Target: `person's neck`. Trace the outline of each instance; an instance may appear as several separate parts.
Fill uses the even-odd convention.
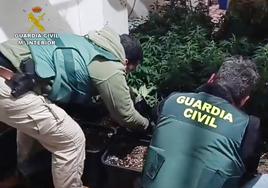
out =
[[[229,103],[234,104],[234,101],[232,96],[229,90],[226,88],[218,84],[205,84],[201,85],[198,89],[197,87],[196,92],[204,92],[210,94],[214,96],[219,97],[228,101]]]

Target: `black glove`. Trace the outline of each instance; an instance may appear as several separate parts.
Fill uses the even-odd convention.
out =
[[[37,81],[38,77],[35,72],[35,67],[34,63],[32,59],[29,58],[21,62],[20,68],[22,72],[22,73],[17,72],[14,75],[11,79],[6,81],[7,85],[9,85],[12,91],[11,90],[11,94],[13,95],[13,97],[17,98],[22,95],[29,91],[33,90],[36,85],[37,85]]]
[[[13,97],[17,98],[22,95],[31,90],[33,90],[33,89],[36,84],[36,83],[35,79],[30,78],[26,75],[22,73],[16,73],[10,80],[6,80],[7,86],[8,84],[11,89],[11,93]]]
[[[156,125],[154,121],[150,120],[149,119],[149,124],[145,131],[147,135],[152,135],[156,127]]]
[[[150,140],[154,129],[154,123],[149,123],[149,124],[146,128],[144,127],[136,128],[138,127],[134,128],[126,127],[121,127],[119,128],[117,133],[119,134],[117,135],[123,135],[127,137],[138,139],[141,139]]]
[[[151,108],[143,98],[142,100],[134,104],[135,109],[143,116],[147,118],[149,118],[151,114],[151,110],[152,110]]]

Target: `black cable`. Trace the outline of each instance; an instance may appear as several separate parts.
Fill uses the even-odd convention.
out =
[[[136,4],[136,0],[134,0],[131,10],[128,16],[129,17],[133,12],[134,8]]]

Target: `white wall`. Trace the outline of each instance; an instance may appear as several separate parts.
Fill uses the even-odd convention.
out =
[[[156,2],[160,5],[166,4],[168,2],[165,0],[124,0],[127,1],[127,7],[129,14],[129,20],[141,17],[146,17],[148,16],[151,9],[153,6],[155,9],[155,4]],[[131,12],[132,8],[133,10],[131,14]]]
[[[150,9],[150,5],[154,5],[152,4],[157,0],[127,0],[128,7],[127,5],[128,10],[129,14],[133,8],[133,10],[132,12],[129,16],[130,19],[141,17],[145,17],[148,16]]]
[[[128,33],[128,13],[125,1],[121,0],[103,0],[103,7],[104,7],[103,11],[104,19],[104,23],[110,26],[112,29],[117,30],[118,33]]]
[[[28,15],[32,12],[37,19],[39,15],[45,14],[40,22],[41,25],[45,28],[45,32],[69,32],[77,34],[85,34],[90,30],[100,29],[102,27],[107,24],[120,34],[128,32],[127,8],[118,3],[121,0],[0,0],[0,42],[2,42],[9,38],[13,37],[15,33],[40,32],[36,27],[31,31],[29,31],[33,23],[28,20]],[[32,8],[36,6],[41,7],[42,11],[39,13],[33,13]]]

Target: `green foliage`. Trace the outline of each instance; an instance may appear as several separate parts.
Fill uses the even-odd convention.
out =
[[[245,37],[243,37],[239,38],[234,35],[230,38],[231,39],[220,41],[220,45],[222,46],[222,50],[226,51],[224,52],[231,54],[229,55],[234,55],[239,54],[245,56],[252,56],[254,53],[254,49],[255,51],[256,46],[253,42],[249,42],[249,40]]]
[[[259,68],[260,72],[261,76],[262,74],[262,79],[267,81],[268,79],[268,44],[266,44],[262,46],[258,46],[258,47],[253,57],[254,57],[255,60]]]
[[[149,88],[148,88],[144,85],[142,86],[138,89],[134,88],[131,88],[131,93],[135,95],[134,103],[137,103],[143,100],[145,100],[146,103],[151,107],[152,107],[158,102],[157,98],[156,93],[154,95],[150,95],[151,92],[156,89],[154,86],[153,86]]]
[[[212,72],[216,71],[225,54],[217,47],[217,43],[210,39],[211,25],[208,18],[205,13],[207,10],[200,8],[197,10],[191,10],[184,6],[185,7],[176,7],[176,9],[171,9],[167,7],[165,13],[159,14],[154,13],[150,17],[149,21],[132,31],[139,39],[141,41],[144,54],[144,60],[142,65],[139,70],[129,76],[128,81],[130,85],[138,89],[143,86],[158,88],[149,93],[154,97],[154,103],[158,102],[155,99],[160,99],[175,90],[186,91],[192,90],[199,85],[201,81],[205,81]],[[203,69],[205,71],[198,71]]]
[[[263,119],[267,117],[268,109],[267,110],[268,104],[268,98],[267,100],[268,92],[267,84],[268,78],[268,44],[264,44],[266,45],[259,45],[253,56],[254,59],[258,67],[261,77],[256,91],[254,95],[254,104],[252,104],[253,107],[251,108],[254,108],[254,113],[256,113],[258,115],[263,117]]]
[[[216,72],[226,56],[239,55],[248,56],[255,60],[258,66],[261,76],[261,80],[252,98],[251,103],[247,111],[256,115],[262,118],[264,122],[268,122],[268,90],[267,86],[268,74],[268,44],[255,41],[251,41],[245,37],[240,37],[233,35],[229,38],[223,40],[217,41],[212,38],[212,26],[204,8],[197,9],[193,10],[186,7],[178,6],[172,9],[164,7],[160,14],[153,13],[147,22],[141,25],[131,32],[140,39],[144,53],[144,60],[142,66],[134,73],[130,75],[128,80],[130,85],[138,89],[137,96],[141,88],[154,88],[146,93],[146,98],[150,98],[150,102],[147,100],[150,106],[154,105],[161,99],[174,91],[192,91],[205,82],[213,72]]]

